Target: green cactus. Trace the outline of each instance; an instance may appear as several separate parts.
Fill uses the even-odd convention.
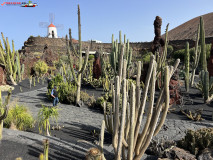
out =
[[[204,102],[206,102],[206,101],[209,97],[209,72],[207,71],[205,71],[204,80],[204,84],[203,82],[204,88]]]
[[[189,44],[190,43],[186,42],[185,57],[184,59],[185,63],[184,61],[185,67],[185,84],[186,92],[189,92],[189,57],[190,59],[189,50]]]
[[[3,46],[0,40],[0,55],[1,53],[0,59],[0,63],[4,66],[5,66],[7,76],[9,77],[13,85],[17,85],[17,77],[16,79],[17,71],[19,74],[19,69],[17,63],[20,63],[19,58],[18,52],[15,51],[14,42],[12,39],[12,50],[11,52],[9,41],[7,37],[6,36],[6,41],[3,34],[4,33],[1,33],[4,45],[4,49]]]
[[[198,45],[200,37],[199,38],[200,34],[200,25],[199,23],[198,27],[196,41],[195,47],[194,58],[194,62],[192,66],[192,70],[191,83],[190,82],[191,87],[193,87],[194,81],[195,72],[197,67],[198,67],[200,56],[200,50],[198,49]]]
[[[2,104],[2,100],[1,100],[0,101],[1,102],[0,105],[0,141],[2,139],[3,125],[3,120],[7,117],[9,108],[8,102],[9,103],[12,91],[10,89],[8,92],[7,98],[5,100],[4,104]],[[0,96],[0,100],[1,98]]]
[[[206,55],[206,51],[205,38],[205,34],[204,23],[202,15],[200,18],[200,32],[201,46],[201,61],[202,67],[201,65],[202,69],[202,70],[207,71],[207,66]]]
[[[71,55],[70,46],[68,41],[68,37],[66,36],[67,53],[68,55],[69,60],[69,64],[72,74],[72,75],[77,86],[76,103],[77,104],[79,103],[80,99],[81,82],[81,78],[82,72],[84,72],[86,68],[88,60],[89,54],[89,46],[86,53],[86,56],[84,60],[84,62],[82,65],[82,51],[81,34],[81,28],[80,11],[80,7],[78,4],[78,34],[79,38],[78,42],[79,44],[78,51],[79,57],[78,55],[79,59],[79,66],[78,64],[79,68],[78,70],[77,77],[75,71],[74,71]],[[69,29],[69,33],[70,41],[72,41],[71,36],[72,38],[71,33],[71,29]]]
[[[23,63],[21,66],[21,78],[23,81],[24,77],[24,71],[25,67]]]
[[[186,133],[185,137],[182,140],[178,141],[177,145],[180,147],[190,151],[193,154],[197,156],[199,154],[206,148],[211,148],[213,145],[213,140],[212,142],[213,136],[213,128],[202,128],[195,131],[191,130],[187,130]]]
[[[132,58],[132,50],[129,46],[129,40],[127,40],[127,44],[126,44],[126,40],[124,40],[125,43],[123,44],[122,45],[121,31],[119,31],[119,45],[117,41],[118,40],[114,41],[114,36],[112,33],[112,48],[110,56],[110,63],[112,68],[114,72],[114,76],[118,75],[120,76],[122,68],[123,60],[124,59],[128,60],[127,61],[127,70],[130,67]],[[126,39],[126,34],[125,37],[124,35],[125,39]],[[118,66],[120,65],[121,67]],[[127,75],[128,77],[128,74]]]
[[[49,144],[49,140],[48,139],[44,139],[43,141],[44,149],[44,159],[47,160],[48,160]]]

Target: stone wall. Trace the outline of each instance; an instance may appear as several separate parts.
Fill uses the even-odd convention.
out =
[[[55,53],[66,53],[66,40],[63,38],[57,38],[31,37],[26,41],[25,40],[24,45],[20,51],[20,52],[24,54],[36,52],[43,52],[45,45],[49,45],[47,46]],[[91,51],[94,51],[101,50],[101,47],[104,52],[106,52],[111,53],[111,43],[98,43],[82,42],[82,50],[87,50],[85,49],[89,46]],[[142,51],[146,50],[150,51],[151,46],[152,42],[134,42],[130,43],[130,47],[133,49],[133,54],[136,53],[142,54]],[[186,41],[190,42],[189,43],[190,48],[195,46],[195,41],[185,39],[187,40],[177,40],[169,41],[169,45],[172,45],[174,49],[174,51],[185,48]],[[206,40],[206,44],[210,44],[213,40],[213,37],[207,37]],[[73,40],[75,46],[77,45],[76,40]]]

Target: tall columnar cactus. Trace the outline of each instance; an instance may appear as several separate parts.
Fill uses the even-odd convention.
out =
[[[207,67],[206,54],[205,38],[205,31],[203,18],[201,15],[200,20],[200,33],[201,47],[201,58],[202,70],[207,71]]]
[[[198,27],[196,41],[195,47],[194,58],[194,62],[192,66],[192,71],[191,82],[190,83],[191,87],[193,87],[194,81],[195,72],[197,67],[198,67],[200,56],[200,50],[198,49],[198,45],[200,37],[200,25],[199,23]]]
[[[9,108],[8,102],[9,103],[11,95],[11,90],[9,90],[8,93],[8,95],[6,99],[5,100],[4,105],[2,102],[1,96],[0,99],[1,99],[0,102],[0,141],[2,139],[3,125],[3,120],[7,117]]]
[[[114,41],[114,35],[112,35],[112,50],[110,56],[110,63],[112,68],[114,72],[114,76],[121,74],[121,72],[119,72],[123,69],[121,68],[120,67],[124,58],[125,59],[127,60],[127,70],[130,67],[132,58],[132,48],[129,47],[129,40],[127,40],[127,44],[125,39],[123,44],[122,41],[121,30],[119,33],[119,44],[116,39],[116,41]],[[123,37],[126,39],[126,36]]]
[[[86,68],[88,60],[89,54],[89,46],[86,53],[86,56],[84,60],[84,64],[82,66],[82,52],[81,35],[81,29],[80,12],[80,7],[78,4],[78,33],[79,39],[78,43],[79,43],[78,49],[79,59],[79,63],[78,67],[77,76],[73,67],[73,65],[71,55],[71,51],[73,51],[73,49],[71,50],[70,51],[70,47],[67,36],[66,37],[67,51],[69,59],[69,63],[72,74],[75,82],[77,86],[77,93],[76,100],[76,104],[79,104],[80,98],[81,81],[81,77],[82,73]],[[72,41],[71,36],[72,38],[71,33],[71,29],[69,29],[69,33],[70,41]]]
[[[204,90],[204,102],[206,102],[206,101],[209,97],[209,72],[207,71],[205,71],[204,80],[203,86]]]
[[[44,139],[43,141],[44,149],[44,160],[48,160],[48,156],[49,146],[49,140],[48,139]]]
[[[4,47],[3,46],[0,40],[0,61],[1,65],[5,66],[6,72],[6,73],[10,79],[10,80],[14,86],[15,84],[16,86],[17,78],[16,76],[18,71],[18,76],[19,76],[20,66],[20,60],[18,52],[15,51],[14,42],[13,40],[12,43],[12,50],[11,50],[8,38],[5,39],[3,33],[1,33],[3,41]],[[19,77],[18,78],[19,80]]]
[[[21,77],[21,72],[20,59],[18,51],[17,53],[16,56],[17,54],[16,58],[16,62],[18,75],[18,81],[20,82],[22,80]]]
[[[185,67],[185,84],[186,92],[189,92],[189,57],[190,59],[189,50],[189,44],[190,43],[186,42],[185,55],[184,61]]]
[[[143,96],[141,99],[136,96],[138,91],[139,82],[136,83],[136,87],[132,82],[131,87],[131,92],[129,96],[128,93],[129,90],[125,78],[123,78],[121,85],[123,87],[120,87],[120,79],[123,77],[115,76],[115,91],[113,85],[111,86],[112,92],[112,107],[109,114],[104,113],[105,115],[105,122],[108,124],[105,126],[112,126],[113,130],[109,130],[113,135],[113,139],[112,143],[114,148],[116,159],[126,159],[126,154],[128,160],[137,160],[141,159],[151,140],[160,130],[165,120],[169,106],[169,82],[171,77],[175,71],[180,61],[179,58],[175,63],[174,67],[165,66],[164,82],[161,88],[158,100],[154,104],[155,88],[157,68],[157,64],[153,56],[151,56],[147,77],[146,78],[145,87],[143,90]],[[148,89],[150,89],[150,99],[148,112],[145,124],[142,132],[140,132],[141,124],[141,120],[143,119],[144,109],[146,102],[146,98],[148,93]],[[138,68],[137,81],[139,81],[141,74],[141,64],[142,63],[138,62]],[[162,116],[160,115],[162,108],[164,102],[166,107],[163,109]],[[119,113],[120,103],[122,107],[121,118]],[[122,90],[122,97],[120,101],[120,93]],[[126,60],[123,61],[126,63]],[[136,106],[139,105],[139,107]],[[110,127],[107,128],[110,129]]]

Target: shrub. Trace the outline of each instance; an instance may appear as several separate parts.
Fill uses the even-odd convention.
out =
[[[60,102],[68,104],[75,104],[76,96],[77,87],[74,83],[72,84],[73,83],[64,82],[62,77],[59,73],[58,75],[54,77],[48,85],[48,92],[47,94],[50,99],[52,98],[51,96],[51,92],[55,85],[56,86],[57,86],[58,97],[60,101]],[[94,97],[89,96],[86,92],[81,91],[81,100],[86,104],[89,106],[93,106],[93,104],[95,101]]]
[[[47,73],[48,69],[48,65],[43,61],[40,60],[38,61],[34,64],[34,69],[39,75],[40,76],[41,76]]]
[[[187,131],[185,137],[177,143],[178,146],[190,151],[192,154],[197,155],[204,149],[207,148],[213,148],[213,128],[203,128],[196,131],[190,130]]]
[[[56,122],[59,114],[58,113],[58,108],[56,107],[50,107],[42,105],[42,107],[39,112],[38,115],[38,120],[39,132],[42,133],[43,129],[46,130],[46,133],[48,136],[50,127],[49,119],[51,118],[56,120]]]
[[[90,60],[94,59],[94,55],[89,55],[88,61],[89,60]]]
[[[173,46],[169,45],[167,47],[167,55],[171,55],[173,52],[174,51]]]
[[[146,54],[142,56],[142,60],[144,64],[151,62],[150,61],[150,54],[151,56],[152,52],[147,52]]]
[[[4,121],[4,123],[5,127],[9,128],[13,122],[14,126],[15,125],[18,130],[26,130],[33,127],[34,123],[34,120],[31,114],[25,106],[16,104],[15,106],[10,108],[8,114],[7,118]]]

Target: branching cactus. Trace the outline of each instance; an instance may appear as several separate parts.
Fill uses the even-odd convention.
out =
[[[11,91],[12,90],[8,91],[8,95],[6,99],[5,100],[4,104],[2,104],[2,99],[0,96],[0,141],[2,139],[3,125],[3,120],[7,117],[9,108],[8,102],[9,103],[11,95]]]
[[[79,63],[78,68],[79,68],[77,72],[77,76],[73,67],[73,65],[71,55],[71,51],[73,51],[73,49],[70,50],[70,47],[67,36],[66,37],[67,51],[69,59],[69,63],[72,74],[75,82],[77,86],[77,92],[76,101],[76,105],[78,105],[80,100],[80,96],[81,82],[81,78],[82,72],[84,72],[86,68],[88,60],[89,54],[89,46],[86,52],[86,57],[85,57],[83,65],[82,64],[82,52],[81,35],[81,29],[80,12],[80,8],[78,4],[78,33],[79,39],[78,44],[79,42],[79,47],[77,48],[79,48],[78,52],[79,56]],[[72,38],[71,33],[71,29],[69,29],[69,33],[70,41],[72,41],[71,36]]]
[[[189,92],[189,57],[190,59],[189,50],[189,44],[190,43],[186,42],[185,55],[184,61],[186,62],[184,62],[185,66],[185,84],[186,92]]]
[[[190,83],[191,87],[193,87],[194,81],[195,72],[197,67],[198,67],[200,56],[200,51],[198,47],[198,45],[200,37],[200,25],[199,23],[198,27],[196,41],[195,47],[194,58],[194,62],[192,66],[192,71],[191,82]]]
[[[129,40],[128,39],[126,44],[126,34],[124,37],[124,43],[122,43],[121,32],[120,30],[119,35],[119,43],[116,41],[118,40],[114,41],[114,35],[112,35],[112,50],[110,56],[110,63],[114,72],[115,77],[117,75],[121,76],[122,67],[121,67],[123,63],[123,59],[126,59],[127,61],[127,70],[130,67],[132,58],[132,49],[131,49],[129,44]]]
[[[0,61],[1,65],[5,66],[7,76],[9,77],[11,82],[13,85],[17,85],[16,81],[17,82],[20,81],[20,61],[18,52],[15,51],[14,42],[13,40],[12,43],[12,50],[11,50],[8,38],[5,39],[4,35],[1,31],[2,38],[3,40],[4,48],[1,42],[0,40]],[[18,79],[17,76],[17,71],[18,73]]]
[[[175,62],[174,67],[170,66],[165,66],[165,71],[163,84],[161,88],[160,93],[156,102],[154,102],[155,91],[155,87],[157,71],[157,64],[153,55],[152,55],[150,59],[149,69],[148,70],[144,88],[143,91],[143,96],[140,100],[140,97],[136,96],[140,91],[139,85],[139,81],[141,74],[141,62],[138,62],[138,67],[137,80],[136,87],[132,82],[131,84],[130,95],[127,94],[129,90],[127,84],[126,78],[123,78],[122,83],[119,82],[122,77],[116,76],[115,79],[115,87],[113,86],[113,82],[111,87],[112,91],[112,107],[109,115],[105,113],[105,122],[107,122],[107,126],[112,126],[112,130],[113,138],[112,142],[114,149],[116,160],[125,159],[132,160],[140,160],[148,146],[153,136],[157,135],[163,125],[165,121],[169,106],[170,95],[169,92],[169,82],[171,77],[177,68],[179,64],[180,60],[179,59]],[[148,112],[144,126],[142,132],[140,132],[141,125],[146,104],[146,99],[148,94],[148,90],[150,95],[150,101],[148,107]],[[122,93],[122,97],[120,100],[120,93]],[[162,109],[163,103],[166,106]],[[161,111],[163,111],[161,117],[160,115]],[[119,113],[119,108],[122,110]]]

